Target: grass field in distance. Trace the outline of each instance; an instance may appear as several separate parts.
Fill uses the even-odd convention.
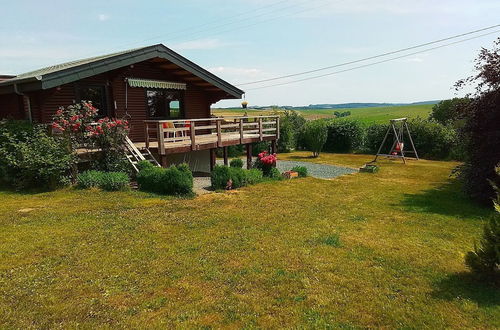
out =
[[[404,117],[411,118],[419,117],[426,118],[428,117],[433,105],[406,105],[404,106],[370,107],[364,108],[327,109],[312,109],[296,110],[309,120],[323,118],[333,118],[335,111],[343,112],[346,111],[350,111],[351,115],[343,118],[356,119],[366,123],[386,123],[391,119]],[[239,116],[244,115],[245,109],[238,108],[232,109],[212,109],[212,114],[219,116]],[[248,115],[270,115],[275,112],[272,110],[266,110],[246,109]]]

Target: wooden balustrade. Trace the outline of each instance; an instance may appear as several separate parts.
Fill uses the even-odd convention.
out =
[[[279,116],[242,116],[238,117],[226,117],[173,120],[145,120],[145,145],[147,148],[154,147],[158,148],[159,155],[164,155],[168,153],[184,152],[192,150],[198,150],[263,141],[270,141],[279,139]]]

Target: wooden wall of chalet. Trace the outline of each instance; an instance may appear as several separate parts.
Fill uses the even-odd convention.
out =
[[[129,67],[112,71],[84,79],[77,82],[63,85],[57,88],[30,93],[33,118],[36,122],[48,123],[59,107],[72,104],[77,100],[76,91],[77,84],[105,84],[107,89],[107,95],[109,115],[120,118],[125,116],[125,91],[126,85],[124,81],[125,77],[163,80],[179,82],[183,82],[181,78],[173,76],[166,71],[159,68],[153,63],[147,62],[141,62]],[[143,120],[148,119],[145,89],[128,87],[128,113],[130,117],[131,129],[130,138],[135,141],[144,141],[144,127]],[[210,116],[210,105],[220,98],[188,83],[184,99],[185,118],[206,118]],[[2,107],[2,102],[10,103],[4,107],[9,114],[14,112],[14,106],[7,95],[0,95],[0,111]],[[0,118],[6,117],[0,112]],[[114,101],[116,101],[116,111],[114,107]]]
[[[24,119],[25,114],[23,110],[22,100],[22,96],[15,94],[8,94],[4,95],[0,95],[0,119],[6,118],[19,120],[20,119]]]

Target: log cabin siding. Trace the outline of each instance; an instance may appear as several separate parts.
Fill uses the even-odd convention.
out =
[[[25,118],[25,114],[22,100],[22,96],[15,94],[8,94],[4,95],[0,95],[0,119],[4,118],[20,120]]]

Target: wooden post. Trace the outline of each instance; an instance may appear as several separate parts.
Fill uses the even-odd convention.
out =
[[[277,152],[277,147],[276,140],[272,140],[271,143],[271,153],[274,154]]]
[[[258,121],[259,137],[259,141],[263,141],[263,127],[262,118],[259,118]]]
[[[148,123],[144,123],[145,125],[145,147],[149,149],[149,125]]]
[[[239,124],[240,140],[240,144],[243,144],[244,135],[243,118],[240,118],[239,120]]]
[[[215,167],[216,163],[216,148],[211,148],[210,151],[210,171],[213,171]]]
[[[158,151],[161,156],[165,155],[165,149],[164,134],[164,130],[163,123],[159,122],[158,125]]]
[[[227,146],[224,146],[223,149],[223,153],[224,165],[227,166],[228,166],[228,153]]]
[[[166,155],[164,154],[162,154],[161,157],[161,166],[165,168],[169,167],[168,166],[168,160]]]
[[[280,138],[280,117],[278,117],[280,116],[276,117],[276,132],[277,140],[281,139]]]
[[[217,146],[220,147],[222,146],[222,142],[221,121],[218,119],[216,119],[216,123],[217,139]]]
[[[196,150],[196,146],[195,129],[195,121],[191,121],[190,124],[190,132],[191,144],[191,148],[193,151]]]
[[[246,143],[246,147],[247,163],[247,169],[251,169],[252,167],[252,144],[248,143],[247,145]]]

